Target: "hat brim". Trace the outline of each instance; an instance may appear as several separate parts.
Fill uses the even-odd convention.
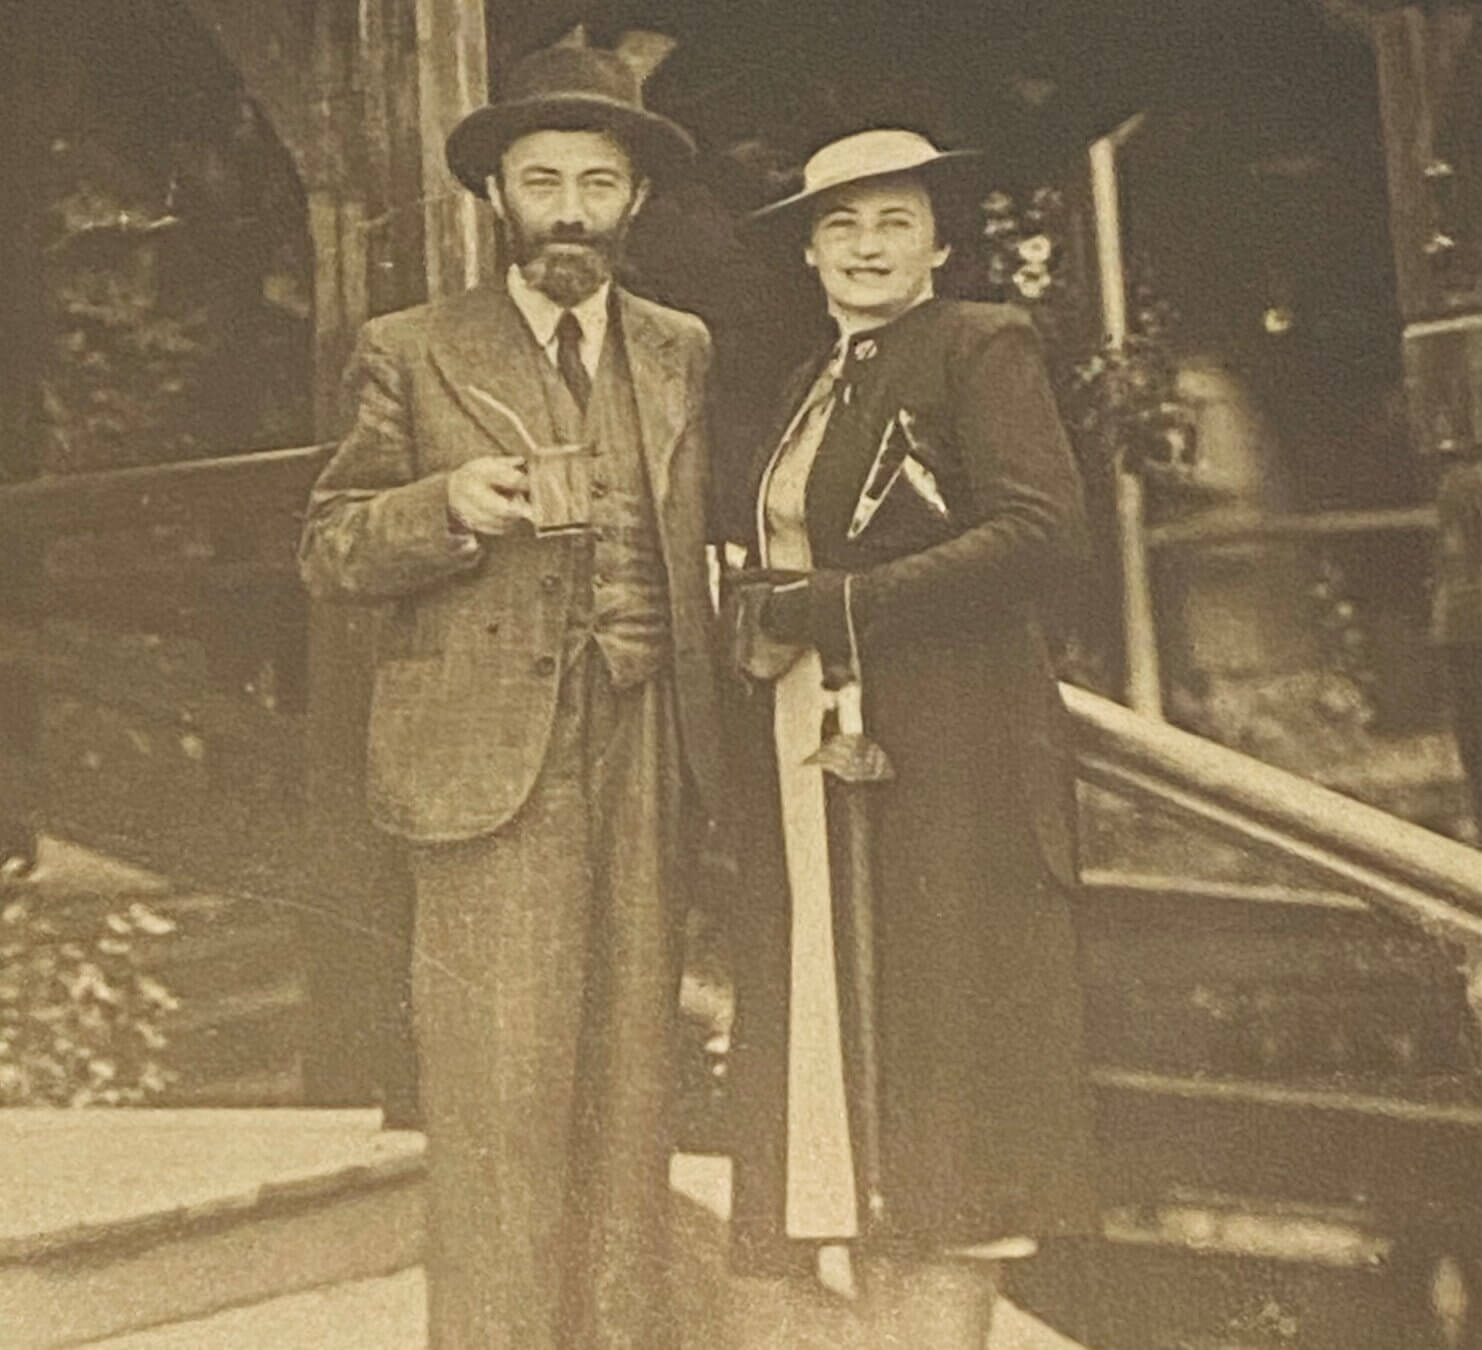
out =
[[[688,166],[696,154],[695,142],[682,127],[661,115],[595,94],[566,95],[556,94],[482,107],[465,116],[454,128],[446,142],[446,160],[454,176],[475,195],[487,198],[487,179],[496,170],[503,151],[515,139],[536,130],[610,130],[633,154],[643,175],[660,181],[672,178]]]
[[[796,219],[801,209],[842,188],[900,178],[920,178],[930,190],[966,187],[985,166],[985,156],[979,149],[940,151],[935,156],[916,165],[865,172],[812,188],[806,188],[756,209],[746,217],[747,223],[759,226]]]

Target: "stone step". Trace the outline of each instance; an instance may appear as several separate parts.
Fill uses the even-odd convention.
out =
[[[327,1286],[169,1326],[142,1331],[91,1343],[98,1350],[267,1350],[416,1350],[425,1343],[424,1284],[421,1269],[409,1269],[392,1275]]]
[[[312,1288],[393,1273],[418,1262],[421,1242],[421,1137],[379,1130],[379,1116],[369,1112],[246,1111],[25,1111],[0,1115],[0,1139],[10,1170],[0,1198],[0,1322],[8,1350],[44,1350],[161,1325]]]
[[[419,1263],[423,1236],[421,1136],[381,1130],[377,1113],[333,1111],[36,1111],[0,1114],[0,1144],[12,1169],[0,1196],[0,1342],[9,1350],[47,1350],[92,1345],[118,1350],[417,1350],[423,1343]],[[678,1155],[673,1168],[680,1260],[675,1289],[691,1350],[848,1350],[893,1344],[885,1333],[865,1325],[852,1304],[811,1282],[733,1280],[725,1262],[730,1163],[723,1158]],[[1016,1309],[1005,1308],[989,1350],[1077,1350],[1076,1346]]]
[[[90,1350],[294,1350],[421,1350],[425,1346],[424,1279],[420,1268],[388,1276],[321,1288],[187,1322],[91,1343]],[[712,1340],[713,1328],[689,1327],[686,1350],[845,1350],[832,1317],[820,1313],[812,1301],[794,1293],[792,1311],[784,1311],[768,1324],[764,1307],[752,1305],[736,1340]],[[987,1350],[1083,1350],[1080,1346],[1008,1302],[1000,1302]],[[889,1342],[877,1338],[877,1350],[888,1350]],[[741,1321],[739,1309],[732,1320]]]

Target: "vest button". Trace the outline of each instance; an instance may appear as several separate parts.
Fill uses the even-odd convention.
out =
[[[548,574],[543,576],[540,583],[543,590],[547,592],[553,592],[560,586],[560,579],[558,575],[554,574]]]
[[[556,669],[556,659],[548,654],[537,658],[534,666],[536,673],[542,676],[548,676],[554,673]]]
[[[489,635],[495,635],[499,632],[500,624],[496,621],[491,621],[485,625],[485,632]]]
[[[608,484],[602,480],[599,479],[592,481],[590,490],[593,497],[600,498],[605,496],[609,490]]]

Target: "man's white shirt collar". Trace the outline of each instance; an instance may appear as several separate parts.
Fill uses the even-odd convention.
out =
[[[565,310],[549,297],[528,282],[517,265],[511,265],[507,277],[507,291],[550,361],[555,365],[557,354],[556,327]],[[581,353],[583,363],[590,375],[595,378],[609,320],[610,282],[605,282],[593,294],[571,308],[582,327]]]

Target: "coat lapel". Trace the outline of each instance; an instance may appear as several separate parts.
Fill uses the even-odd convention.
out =
[[[512,410],[537,442],[549,444],[555,437],[536,361],[537,355],[523,318],[500,284],[484,283],[455,298],[439,313],[429,338],[429,354],[455,402],[484,430],[502,452],[523,457],[529,452],[514,424],[496,407],[496,401]]]
[[[779,412],[771,421],[767,434],[756,446],[748,470],[747,482],[748,522],[748,541],[760,557],[765,548],[758,532],[762,496],[774,460],[781,448],[781,442],[794,420],[803,399],[812,387],[832,352],[832,347],[796,367],[784,384],[779,403]]]
[[[689,396],[684,367],[674,335],[646,312],[639,302],[625,292],[619,291],[618,315],[633,383],[645,460],[656,503],[663,504],[668,494],[671,460],[680,435],[690,415]]]

